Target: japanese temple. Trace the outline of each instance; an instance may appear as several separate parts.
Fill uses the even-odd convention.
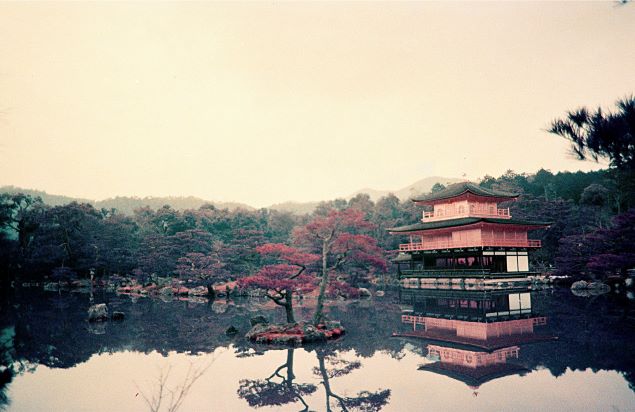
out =
[[[403,289],[400,296],[400,302],[409,306],[402,313],[401,320],[404,330],[392,336],[423,339],[426,344],[428,362],[420,366],[419,370],[440,374],[463,382],[474,390],[487,382],[505,376],[526,373],[530,370],[518,362],[522,345],[553,340],[554,336],[539,331],[547,322],[547,318],[534,313],[531,302],[531,296],[527,289],[516,288],[494,291],[415,289]]]
[[[528,238],[528,231],[548,227],[549,223],[513,219],[508,208],[500,208],[498,204],[516,200],[519,195],[485,188],[469,182],[463,182],[451,185],[440,191],[412,199],[416,205],[425,207],[421,221],[415,224],[387,229],[390,234],[408,236],[410,241],[399,245],[399,254],[393,261],[397,266],[399,276],[404,286],[418,287],[425,284],[473,284],[481,286],[496,284],[502,281],[510,283],[527,281],[528,276],[539,274],[530,271],[528,252],[541,247],[541,241]]]

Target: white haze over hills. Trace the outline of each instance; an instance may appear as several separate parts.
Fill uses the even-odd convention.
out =
[[[177,210],[196,209],[206,204],[211,204],[218,208],[255,210],[256,208],[246,204],[235,202],[224,202],[212,201],[192,196],[146,197],[142,198],[136,197],[115,197],[97,201],[83,198],[77,198],[61,195],[49,194],[44,191],[20,188],[13,186],[4,186],[0,188],[0,193],[22,193],[41,197],[44,203],[54,206],[63,205],[73,202],[88,203],[99,209],[104,208],[109,209],[114,208],[123,213],[132,214],[135,209],[146,206],[155,209],[168,205]],[[380,190],[369,188],[358,190],[346,198],[347,200],[361,193],[368,194],[373,202],[392,193],[403,201],[419,194],[428,193],[437,182],[445,185],[461,181],[461,179],[434,176],[422,179],[398,190]],[[321,201],[303,202],[288,201],[271,205],[269,209],[300,214],[311,213]]]
[[[376,201],[385,196],[391,193],[403,201],[421,194],[430,192],[432,188],[436,183],[440,183],[446,185],[463,181],[463,179],[434,176],[422,179],[398,190],[379,190],[368,188],[361,189],[353,194],[354,196],[360,193],[365,193],[370,196],[371,200]]]
[[[25,189],[13,186],[0,187],[0,193],[24,193],[33,196],[38,196],[42,198],[43,202],[52,206],[57,206],[67,204],[73,202],[92,204],[95,208],[99,209],[103,208],[108,209],[114,208],[123,213],[128,214],[132,214],[135,209],[146,206],[155,209],[168,205],[177,210],[193,209],[197,209],[206,204],[211,204],[220,209],[225,208],[232,210],[239,208],[253,210],[256,209],[248,205],[236,202],[224,202],[212,201],[192,196],[142,197],[135,197],[119,196],[98,201],[84,198],[78,198],[61,195],[49,194],[45,191],[37,190]]]
[[[437,182],[446,185],[462,181],[463,179],[434,176],[421,179],[407,186],[397,190],[381,190],[369,188],[360,189],[346,198],[347,200],[359,194],[368,194],[371,200],[375,202],[382,197],[393,194],[402,201],[406,200],[414,196],[424,193],[428,193]],[[290,201],[272,205],[268,208],[282,211],[286,211],[299,214],[311,213],[320,202],[316,201],[312,202],[297,202]]]

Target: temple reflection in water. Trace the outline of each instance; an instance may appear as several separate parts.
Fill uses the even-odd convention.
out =
[[[394,336],[424,339],[426,341],[427,357],[432,362],[419,366],[420,370],[441,374],[463,382],[474,389],[491,380],[509,375],[526,373],[530,370],[514,362],[519,356],[522,345],[557,339],[541,331],[541,327],[547,324],[547,318],[534,313],[531,303],[531,293],[525,288],[486,290],[444,289],[419,289],[405,288],[400,290],[400,302],[407,307],[401,315],[403,330]]]

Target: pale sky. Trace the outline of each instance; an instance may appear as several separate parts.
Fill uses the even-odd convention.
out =
[[[498,176],[508,169],[523,172],[595,169],[599,165],[576,161],[568,153],[568,143],[544,131],[551,120],[580,105],[612,107],[615,100],[635,92],[635,4],[563,2],[451,3],[150,3],[31,3],[1,2],[0,7],[0,184],[42,189],[50,193],[99,199],[119,195],[193,195],[220,201],[241,201],[258,207],[287,200],[324,200],[347,195],[361,188],[398,189],[426,176],[479,178],[486,174]]]

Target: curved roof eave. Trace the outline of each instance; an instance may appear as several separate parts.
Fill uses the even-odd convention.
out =
[[[390,233],[396,234],[439,229],[443,229],[455,227],[459,227],[479,223],[488,223],[506,225],[513,225],[534,227],[537,229],[550,226],[553,222],[546,222],[528,221],[513,219],[487,218],[466,217],[466,218],[451,219],[425,223],[421,222],[410,225],[385,229]]]
[[[516,199],[520,194],[506,192],[485,188],[470,182],[463,182],[450,185],[444,189],[437,192],[417,197],[410,198],[412,202],[435,202],[457,197],[469,192],[476,196],[504,199]]]

